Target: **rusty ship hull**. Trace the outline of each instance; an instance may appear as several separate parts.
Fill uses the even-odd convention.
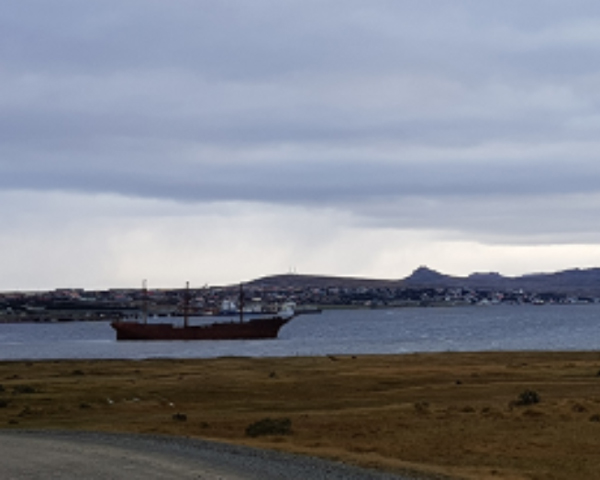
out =
[[[180,326],[169,323],[142,323],[131,321],[115,321],[110,324],[116,332],[118,340],[138,340],[149,341],[154,340],[158,341],[165,340],[238,340],[269,339],[276,338],[280,329],[292,318],[277,317],[254,319],[243,322],[217,322],[205,325]]]

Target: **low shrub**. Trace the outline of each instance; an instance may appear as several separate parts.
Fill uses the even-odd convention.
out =
[[[36,389],[33,387],[29,385],[18,385],[13,388],[13,393],[16,394],[31,394],[36,393]]]
[[[265,418],[249,425],[246,429],[246,435],[252,437],[271,435],[291,435],[291,420],[288,418]]]
[[[187,415],[184,413],[176,413],[172,415],[172,419],[176,421],[180,421],[182,422],[187,421]]]
[[[532,390],[528,389],[520,393],[515,403],[518,406],[524,406],[533,405],[539,403],[541,399],[538,393]]]
[[[425,401],[420,401],[422,402],[418,402],[414,403],[414,407],[416,412],[420,414],[424,414],[429,413],[430,409],[430,407],[429,403]]]

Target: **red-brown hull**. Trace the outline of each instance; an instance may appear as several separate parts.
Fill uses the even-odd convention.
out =
[[[116,321],[111,323],[117,334],[117,340],[240,340],[276,338],[281,327],[288,322],[291,318],[273,317],[274,318],[256,319],[245,322],[227,322],[196,326],[179,326],[168,323],[145,323]]]

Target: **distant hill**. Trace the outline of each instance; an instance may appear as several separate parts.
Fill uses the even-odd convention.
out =
[[[380,287],[394,285],[399,285],[399,281],[395,280],[385,280],[355,277],[328,276],[293,274],[284,274],[262,277],[244,284],[251,287],[302,287],[324,288],[335,287],[341,288],[366,287]]]
[[[496,272],[477,272],[464,277],[446,275],[423,266],[418,268],[410,275],[403,279],[378,279],[354,277],[329,276],[290,274],[267,276],[246,283],[247,286],[268,287],[328,288],[333,287],[349,288],[362,287],[380,288],[391,287],[395,288],[406,287],[422,288],[426,287],[441,288],[460,287],[478,289],[490,289],[507,291],[520,289],[532,292],[550,292],[572,294],[600,296],[600,268],[580,269],[573,269],[551,273],[538,273],[512,277],[504,276]]]
[[[589,269],[575,269],[546,274],[534,274],[526,275],[512,279],[513,282],[523,286],[522,288],[536,291],[543,290],[549,290],[571,292],[577,292],[587,294],[596,293],[600,291],[600,268],[593,268]]]
[[[549,292],[596,295],[600,295],[600,268],[580,269],[574,269],[552,273],[538,273],[512,277],[504,276],[496,272],[479,273],[473,273],[466,277],[457,277],[445,275],[422,266],[401,282],[406,286],[435,287],[463,287],[477,289],[518,290],[520,289],[532,292]]]
[[[454,286],[461,283],[461,279],[457,277],[453,277],[448,275],[442,274],[436,271],[423,266],[417,269],[408,277],[401,282],[407,286],[422,286],[429,287],[436,286],[434,287],[443,286]]]

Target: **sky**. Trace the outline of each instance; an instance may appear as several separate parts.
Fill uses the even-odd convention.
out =
[[[285,272],[401,279],[422,265],[453,275],[492,271],[508,275],[600,266],[600,3],[589,0],[452,0],[102,0],[4,0],[0,10],[0,290],[28,289],[137,287],[146,278],[150,287],[222,285]]]

